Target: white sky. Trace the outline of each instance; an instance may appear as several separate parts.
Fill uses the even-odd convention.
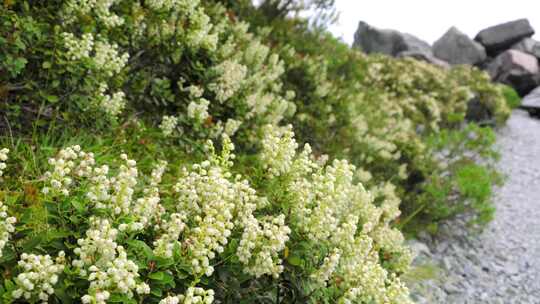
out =
[[[351,44],[360,19],[378,28],[394,29],[414,35],[427,42],[432,43],[443,35],[451,26],[455,26],[472,38],[481,30],[487,27],[508,21],[523,18],[527,18],[538,33],[540,32],[540,0],[513,0],[509,1],[497,0],[366,0],[336,0],[336,5],[340,15],[338,23],[330,28],[336,37],[341,37],[346,43]],[[535,38],[540,39],[540,34],[535,34]]]

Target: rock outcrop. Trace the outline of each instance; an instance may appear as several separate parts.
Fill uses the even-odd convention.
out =
[[[540,59],[540,42],[530,38],[525,38],[511,47],[511,49],[519,50],[519,51],[530,54]]]
[[[353,46],[360,49],[366,53],[379,53],[391,56],[409,56],[425,60],[434,58],[430,45],[426,42],[412,35],[394,30],[380,29],[373,27],[366,23],[361,21],[355,34],[355,38]]]
[[[438,40],[433,44],[433,52],[435,56],[453,65],[462,64],[476,65],[486,60],[487,57],[485,49],[482,45],[476,42],[460,31],[456,27],[452,27]]]
[[[535,32],[527,19],[521,19],[509,22],[487,28],[479,32],[476,36],[474,40],[483,45],[489,55],[496,55],[505,50],[510,48],[514,44],[525,38],[533,36]]]
[[[515,50],[507,50],[499,55],[488,65],[487,70],[493,80],[499,82],[512,86],[522,97],[538,86],[539,72],[538,59],[532,55]]]
[[[538,61],[540,57],[540,42],[530,38],[535,32],[527,19],[520,19],[489,27],[479,32],[473,40],[455,27],[450,28],[432,47],[424,41],[412,35],[389,29],[379,29],[361,21],[355,34],[353,46],[367,53],[379,53],[395,57],[410,57],[430,63],[447,69],[452,65],[473,65],[488,72],[494,81],[510,85],[522,96],[526,95],[532,90],[540,85],[540,72]]]

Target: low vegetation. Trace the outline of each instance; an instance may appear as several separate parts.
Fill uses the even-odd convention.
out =
[[[477,223],[487,222],[494,211],[490,203],[492,185],[500,179],[492,165],[498,154],[493,150],[494,130],[467,120],[469,101],[476,100],[497,125],[503,124],[516,101],[508,88],[491,84],[486,74],[468,66],[445,70],[422,62],[361,54],[335,39],[318,24],[277,12],[291,10],[272,0],[259,8],[246,1],[49,1],[37,4],[26,1],[4,1],[0,16],[0,110],[0,296],[3,303],[293,303],[411,303],[401,276],[407,272],[412,256],[404,244],[403,231],[413,234],[425,230],[436,232],[437,222],[468,212]],[[323,10],[328,3],[313,0],[314,7]]]

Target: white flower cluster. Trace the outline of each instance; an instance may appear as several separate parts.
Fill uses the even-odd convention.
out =
[[[65,255],[62,250],[54,262],[49,255],[36,255],[23,253],[18,263],[18,265],[23,271],[16,277],[15,282],[18,288],[12,292],[12,296],[16,299],[23,297],[28,301],[36,297],[43,303],[48,303],[48,297],[54,293],[54,286],[58,281],[58,275],[64,270]]]
[[[0,177],[2,176],[4,172],[3,170],[5,170],[7,166],[5,162],[7,161],[8,157],[9,149],[5,148],[1,149],[0,150]]]
[[[213,68],[213,72],[218,76],[214,83],[209,84],[209,89],[216,94],[216,98],[221,104],[229,99],[242,87],[243,81],[246,78],[248,70],[247,67],[235,61],[231,60],[226,60],[217,66]]]
[[[162,223],[161,229],[165,232],[153,243],[154,247],[154,253],[158,256],[169,258],[173,256],[174,247],[178,242],[180,235],[185,229],[186,216],[180,213],[172,213],[169,220]]]
[[[53,166],[53,170],[46,172],[44,176],[50,185],[42,189],[42,193],[56,195],[61,194],[65,196],[69,195],[69,190],[74,181],[73,177],[89,177],[92,173],[92,168],[95,162],[93,153],[85,153],[78,144],[77,145],[60,150],[56,158],[50,158],[48,161],[49,165]]]
[[[211,276],[214,270],[210,263],[218,254],[222,253],[229,241],[233,228],[240,228],[245,227],[247,219],[253,218],[253,212],[259,207],[265,205],[265,200],[257,197],[255,190],[250,187],[248,182],[237,175],[232,181],[232,174],[226,170],[232,165],[234,147],[227,135],[223,135],[222,153],[218,157],[210,140],[205,148],[211,159],[193,166],[191,172],[184,168],[178,182],[173,189],[178,195],[177,211],[182,214],[172,232],[167,233],[155,242],[159,247],[159,251],[168,254],[177,242],[178,235],[182,232],[182,248],[187,247],[187,257],[190,261],[194,274]],[[268,242],[258,247],[274,245],[276,248],[281,246],[275,242],[284,241],[284,228],[278,225],[280,220],[276,224],[281,230],[276,232],[272,230],[274,226],[264,226],[267,231],[271,230],[275,233],[267,239],[263,237],[257,239]],[[166,245],[167,241],[172,244]],[[184,228],[183,232],[179,227]],[[186,227],[181,226],[185,223]]]
[[[186,15],[189,17],[189,23],[190,25],[185,37],[187,45],[193,48],[204,48],[211,51],[215,50],[219,40],[218,33],[212,31],[214,27],[209,16],[205,13],[203,8],[199,6],[197,9],[194,9]],[[193,2],[198,5],[198,0],[192,1]],[[185,2],[192,2],[189,0],[185,0]],[[185,9],[183,13],[187,12]]]
[[[210,277],[215,269],[209,263],[217,254],[222,253],[234,226],[233,219],[237,197],[234,186],[226,178],[228,173],[223,173],[220,167],[211,167],[209,161],[202,164],[193,166],[193,172],[188,172],[184,167],[180,181],[175,185],[175,190],[179,195],[177,208],[179,212],[187,212],[188,217],[192,220],[193,224],[186,238],[186,243],[191,254],[191,264],[195,273],[200,274],[204,273]]]
[[[160,14],[158,21],[156,22],[151,21],[147,23],[142,23],[144,27],[148,27],[148,35],[159,37],[163,42],[168,43],[172,42],[195,49],[200,48],[204,48],[213,51],[216,47],[218,40],[218,33],[214,32],[214,27],[209,16],[205,12],[199,0],[150,0],[145,2],[150,8]],[[179,34],[183,36],[177,40]],[[173,37],[176,39],[168,40]],[[161,14],[166,13],[167,15]]]
[[[305,235],[306,239],[330,251],[330,255],[323,259],[321,267],[311,275],[318,284],[331,284],[334,275],[340,279],[339,289],[344,293],[340,303],[410,303],[410,299],[402,302],[397,300],[408,299],[408,292],[401,282],[381,265],[379,252],[396,253],[401,260],[396,262],[399,270],[407,269],[399,265],[408,265],[407,253],[402,244],[404,239],[398,231],[390,228],[388,218],[396,215],[396,202],[391,185],[381,187],[376,196],[384,198],[380,207],[374,206],[374,196],[365,190],[361,184],[355,184],[354,179],[355,167],[346,161],[334,160],[331,166],[326,166],[313,160],[309,146],[300,154],[296,154],[296,143],[293,138],[294,134],[281,133],[269,126],[265,130],[262,154],[275,155],[275,150],[288,151],[286,169],[281,171],[289,173],[290,179],[287,186],[291,207],[291,228],[297,232]],[[264,158],[267,163],[270,157]]]
[[[294,138],[294,135],[291,124],[283,128],[279,128],[273,125],[266,125],[263,130],[264,134],[262,141],[262,150],[260,156],[261,161],[265,169],[267,169],[271,176],[279,176],[288,173],[293,163],[293,160],[295,156],[298,145]]]
[[[117,175],[112,177],[108,177],[109,167],[106,165],[99,167],[90,168],[90,174],[86,175],[89,179],[90,183],[86,196],[94,203],[96,208],[101,209],[109,210],[112,215],[118,216],[121,214],[130,214],[135,190],[134,188],[137,184],[138,171],[136,167],[136,162],[128,158],[126,154],[121,154],[120,158],[124,163],[119,168]]]
[[[370,233],[371,238],[379,245],[381,249],[384,253],[389,255],[392,259],[393,269],[394,269],[400,272],[404,272],[408,270],[411,262],[413,258],[413,254],[410,249],[404,246],[404,238],[402,234],[398,229],[392,228],[388,226],[380,226]]]
[[[121,71],[126,65],[130,54],[126,53],[119,55],[118,45],[109,43],[103,40],[95,41],[94,36],[90,33],[83,34],[81,38],[76,38],[74,34],[65,32],[62,35],[67,52],[66,55],[69,60],[74,61],[85,59],[92,63],[94,69],[103,73],[106,78],[110,78]],[[121,113],[125,107],[126,103],[126,97],[124,92],[118,91],[110,95],[106,93],[109,88],[106,82],[102,82],[99,86],[95,98],[95,105],[111,116],[114,117]]]
[[[158,304],[209,304],[213,303],[214,299],[214,291],[210,289],[211,290],[205,290],[199,287],[189,287],[184,295],[170,296],[161,300]]]
[[[108,185],[112,191],[109,197],[103,195],[108,199],[97,201],[95,207],[98,208],[110,210],[115,215],[126,214],[130,214],[131,212],[130,208],[132,204],[135,187],[137,184],[138,171],[136,167],[136,161],[129,159],[126,154],[121,154],[120,157],[125,163],[120,166],[118,173],[116,176],[109,179],[101,179],[105,183],[102,185],[97,185],[98,189],[107,189]]]
[[[194,85],[191,85],[186,89],[189,94],[190,98],[200,98],[202,97],[204,93],[204,89],[202,87]]]
[[[96,97],[96,103],[99,107],[101,109],[106,113],[112,117],[115,117],[122,113],[126,105],[126,100],[125,93],[121,91],[116,92],[111,95],[105,93],[109,89],[106,83],[101,83],[98,89],[98,93]]]
[[[121,1],[118,0],[68,0],[66,4],[66,13],[68,16],[68,20],[73,20],[73,14],[88,14],[92,12],[96,15],[99,20],[108,27],[113,27],[121,25],[124,23],[124,19],[110,11],[110,8],[117,3]]]
[[[151,189],[155,189],[152,191],[158,190],[156,187],[161,183],[163,175],[165,172],[167,168],[168,164],[166,161],[162,160],[156,164],[151,173],[150,180],[150,186],[154,188]]]
[[[16,217],[9,217],[7,212],[8,210],[7,206],[0,200],[0,259],[3,255],[3,250],[9,240],[11,232],[12,234],[15,230]]]
[[[341,284],[346,291],[338,303],[378,303],[401,304],[414,304],[409,296],[409,292],[406,286],[393,274],[389,274],[380,264],[377,252],[373,250],[373,243],[369,238],[365,237],[362,239],[358,239],[355,243],[355,252],[348,253],[343,259],[341,270],[344,280]]]
[[[278,278],[284,268],[278,254],[285,249],[285,244],[289,239],[290,229],[285,223],[285,215],[280,215],[276,217],[267,217],[259,220],[252,216],[249,219],[245,220],[244,229],[237,251],[237,255],[239,259],[244,265],[244,271],[258,278],[263,275],[271,275],[275,278]]]
[[[134,231],[141,230],[158,221],[166,212],[164,207],[160,204],[159,185],[168,164],[166,161],[159,161],[152,171],[151,175],[149,188],[145,188],[143,192],[144,196],[137,199],[132,208],[131,215],[135,221],[128,224],[120,224],[119,229],[123,231],[127,230]]]
[[[109,200],[110,196],[109,191],[111,186],[111,182],[108,176],[109,170],[109,166],[105,165],[99,167],[97,166],[92,169],[92,174],[89,178],[90,185],[88,191],[86,192],[86,196],[90,201],[95,202],[101,202]]]
[[[162,131],[163,135],[167,137],[171,135],[176,127],[177,127],[178,122],[178,118],[174,116],[169,116],[165,115],[167,116],[163,116],[162,121],[159,127]]]
[[[94,65],[94,68],[105,73],[106,77],[111,77],[120,72],[126,65],[129,58],[129,54],[125,53],[121,55],[118,49],[118,45],[113,43],[108,43],[107,41],[101,40],[96,41],[93,35],[89,33],[84,33],[80,39],[71,33],[63,32],[62,36],[64,40],[64,45],[67,50],[67,56],[70,60],[75,61],[83,59],[90,59]]]
[[[311,278],[315,280],[318,284],[323,285],[327,282],[337,268],[341,257],[341,252],[338,248],[334,248],[334,249],[330,255],[324,258],[323,263],[319,270],[312,274]]]
[[[193,11],[199,4],[199,0],[150,0],[146,1],[147,5],[151,8],[155,10],[170,10],[174,8],[179,10],[186,11]]]
[[[118,233],[118,231],[112,227],[109,221],[105,219],[91,218],[90,220],[91,228],[86,231],[86,238],[77,240],[77,244],[80,246],[73,251],[79,258],[72,262],[73,266],[79,268],[81,275],[85,276],[87,274],[86,267],[94,264],[100,267],[104,267],[106,264],[114,259],[116,255],[116,249],[118,246],[115,241]]]
[[[149,286],[145,283],[138,282],[138,266],[132,261],[127,258],[127,254],[124,248],[116,243],[117,230],[113,228],[108,220],[91,218],[91,227],[86,233],[86,238],[78,240],[78,246],[74,251],[80,258],[72,262],[73,266],[79,270],[79,274],[88,278],[90,282],[88,293],[81,298],[83,303],[94,303],[105,304],[111,293],[121,293],[133,298],[133,290],[140,294],[148,294],[150,290]]]
[[[225,125],[225,129],[224,130],[225,134],[230,135],[228,136],[233,136],[237,131],[242,124],[242,121],[238,120],[230,119],[228,119]]]
[[[94,37],[91,33],[87,33],[83,34],[81,39],[76,38],[74,34],[65,32],[61,34],[64,40],[64,44],[67,49],[67,58],[73,61],[77,61],[85,58],[89,58],[94,46]]]
[[[197,101],[191,101],[188,106],[187,111],[187,115],[188,117],[197,121],[200,122],[204,121],[209,115],[208,112],[208,107],[211,103],[209,101],[203,98],[201,98]]]
[[[98,69],[106,73],[107,77],[111,77],[115,74],[119,73],[126,65],[129,58],[129,54],[125,53],[121,55],[119,54],[118,45],[109,43],[104,41],[97,41],[95,44],[95,55],[93,58],[94,63]]]

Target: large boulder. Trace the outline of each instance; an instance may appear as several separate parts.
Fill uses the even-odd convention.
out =
[[[459,64],[465,64],[474,65],[483,62],[487,57],[485,49],[482,45],[474,41],[455,27],[452,27],[438,40],[433,44],[433,52],[436,57],[446,61],[447,62],[454,65]]]
[[[360,49],[366,53],[380,53],[396,57],[403,52],[409,52],[412,54],[424,54],[427,56],[433,56],[430,45],[426,42],[412,35],[393,30],[383,29],[379,29],[371,26],[365,22],[361,21],[355,34],[353,46]]]
[[[539,85],[539,72],[538,59],[532,55],[515,50],[508,50],[499,55],[488,65],[487,70],[493,80],[507,84],[513,87],[521,96],[524,96]]]
[[[510,48],[514,44],[525,38],[533,36],[535,32],[527,19],[521,19],[509,22],[490,27],[480,31],[474,39],[485,47],[488,54],[491,55],[495,55]]]
[[[511,49],[519,50],[519,51],[530,54],[538,58],[540,58],[540,42],[530,38],[525,38],[511,47]]]

